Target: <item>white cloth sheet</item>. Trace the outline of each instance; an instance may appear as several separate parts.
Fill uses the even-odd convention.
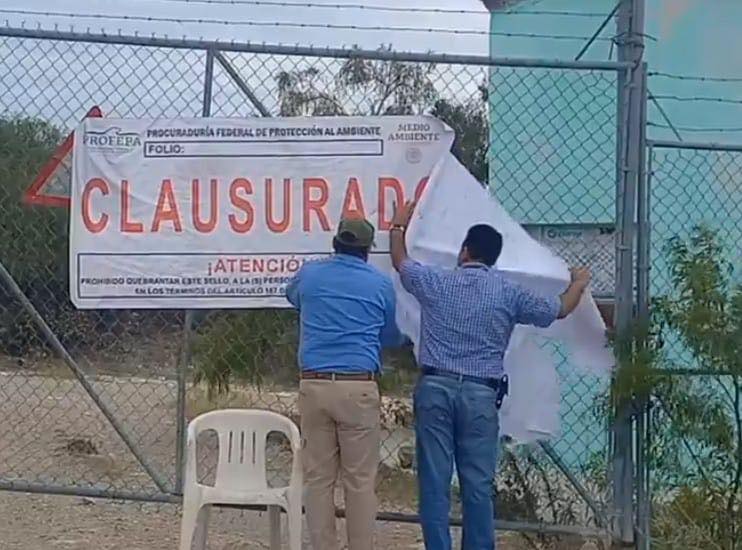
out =
[[[488,223],[503,234],[504,246],[496,267],[510,279],[543,294],[560,294],[569,284],[569,270],[565,262],[532,238],[452,155],[448,154],[436,167],[415,213],[407,234],[407,247],[411,258],[426,264],[454,267],[461,244],[469,227],[476,223]],[[517,326],[505,357],[505,368],[510,380],[510,394],[503,404],[500,415],[501,433],[521,442],[549,439],[559,432],[560,391],[554,356],[543,343],[556,340],[568,355],[569,365],[582,371],[599,375],[608,375],[614,363],[613,355],[606,345],[605,326],[595,303],[590,294],[585,294],[576,311],[566,319],[557,322],[547,329]],[[398,299],[397,318],[400,328],[413,341],[416,357],[418,352],[420,325],[419,305],[413,297],[403,290],[398,277],[393,275]]]

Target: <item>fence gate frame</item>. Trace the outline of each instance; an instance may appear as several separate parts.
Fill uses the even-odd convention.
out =
[[[656,165],[655,155],[658,150],[725,152],[737,154],[742,158],[742,144],[727,144],[711,142],[647,139],[646,146],[645,175],[640,180],[637,196],[637,242],[636,275],[637,319],[647,327],[650,320],[650,308],[652,295],[650,283],[650,275],[652,267],[652,189]],[[652,516],[651,450],[652,446],[651,411],[654,405],[650,402],[638,403],[634,411],[636,452],[635,456],[636,486],[635,520],[638,550],[647,550],[651,548],[652,536],[651,520]],[[664,376],[684,376],[712,374],[706,371],[695,372],[689,369],[682,369],[675,372],[667,372]],[[664,410],[665,405],[661,401],[655,405]],[[683,436],[682,443],[689,449],[689,444]]]
[[[361,59],[444,65],[469,65],[492,69],[502,67],[514,68],[612,72],[617,75],[616,158],[616,224],[617,230],[616,255],[625,262],[617,262],[616,297],[622,296],[630,301],[616,316],[625,326],[632,317],[632,266],[634,191],[642,182],[641,162],[645,129],[646,81],[646,65],[635,59],[598,62],[396,52],[381,50],[374,51],[257,44],[244,44],[120,35],[94,35],[69,31],[50,31],[1,27],[0,36],[20,39],[88,43],[188,50],[203,53],[205,64],[201,116],[210,117],[212,110],[215,61],[221,67],[249,104],[263,117],[270,117],[271,113],[224,53],[238,53],[342,59]],[[179,503],[182,495],[186,420],[185,415],[187,375],[192,359],[194,311],[186,311],[176,369],[177,394],[176,409],[175,481],[171,484],[153,465],[91,383],[89,377],[70,354],[3,264],[0,257],[0,281],[20,303],[33,320],[56,354],[63,360],[81,386],[159,490],[156,494],[10,481],[0,481],[0,490],[99,497],[143,501]],[[606,510],[590,496],[590,492],[574,474],[549,443],[541,442],[540,448],[596,517],[598,527],[559,525],[497,520],[496,529],[546,534],[561,534],[595,537],[626,536],[626,521],[634,521],[631,488],[625,485],[632,480],[631,445],[624,447],[625,443],[614,443],[614,461],[626,459],[613,474],[614,510]],[[412,523],[420,522],[416,515],[387,512],[379,512],[378,520]],[[461,525],[460,519],[452,518],[452,525]],[[633,136],[639,136],[640,142],[633,144]],[[616,526],[617,517],[623,527]]]

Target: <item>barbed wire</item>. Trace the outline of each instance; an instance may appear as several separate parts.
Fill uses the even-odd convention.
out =
[[[682,136],[664,109],[662,105],[652,93],[651,90],[648,90],[648,98],[655,107],[660,114],[662,118],[668,126],[672,131],[678,141],[683,141]]]
[[[150,2],[157,2],[188,4],[226,5],[236,6],[241,5],[275,7],[331,9],[342,10],[358,10],[378,12],[409,13],[481,15],[488,15],[488,12],[484,10],[440,8],[404,7],[373,5],[369,5],[354,3],[339,3],[289,2],[282,0],[144,0]],[[498,11],[498,15],[524,15],[535,16],[540,15],[594,18],[605,17],[605,13],[549,10],[511,10]]]
[[[433,34],[471,35],[486,36],[496,36],[514,38],[537,38],[555,40],[566,40],[581,41],[591,39],[587,36],[571,35],[560,35],[518,32],[504,32],[470,29],[431,28],[402,26],[391,27],[382,25],[374,26],[347,24],[319,23],[307,23],[284,21],[229,20],[213,18],[186,18],[155,16],[125,15],[110,14],[28,10],[0,8],[0,13],[8,15],[16,15],[50,17],[59,17],[77,19],[91,19],[107,21],[133,21],[153,23],[198,24],[211,24],[227,26],[241,26],[283,28],[321,29],[365,31],[400,32],[411,32]],[[602,41],[612,41],[612,38],[601,37],[595,40]]]
[[[728,104],[742,104],[742,99],[729,98],[705,96],[682,96],[666,94],[655,94],[650,97],[659,100],[668,100],[682,102],[710,102]]]
[[[701,127],[670,125],[658,123],[649,120],[646,125],[653,127],[664,129],[673,130],[673,128],[679,131],[701,133],[727,133],[742,132],[742,127]]]
[[[723,77],[699,75],[689,75],[677,74],[659,71],[652,71],[647,73],[649,77],[659,77],[678,80],[708,82],[731,83],[742,83],[742,77]]]

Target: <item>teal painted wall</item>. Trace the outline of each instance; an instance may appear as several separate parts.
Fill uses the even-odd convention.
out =
[[[615,213],[616,79],[614,72],[501,68],[491,71],[490,100],[490,186],[505,208],[522,223],[537,224],[613,222]],[[740,265],[742,236],[742,154],[695,151],[658,151],[655,157],[652,200],[652,291],[656,296],[669,290],[668,272],[662,245],[673,235],[686,236],[694,225],[702,223],[718,229],[731,259]],[[645,56],[650,71],[696,75],[718,75],[742,77],[742,0],[647,0],[646,27],[647,38]],[[741,101],[731,102],[663,99],[658,100],[674,124],[692,129],[682,131],[683,140],[742,144],[742,131],[691,131],[695,128],[742,128],[742,83],[671,79],[657,74],[649,78],[649,91],[655,95],[687,98],[714,97]],[[530,33],[590,36],[601,22],[599,18],[493,13],[491,19],[490,55],[500,57],[529,57],[553,59],[573,59],[582,47],[581,41],[507,37],[495,33]],[[589,412],[602,385],[562,364],[559,368],[563,387],[562,436],[555,444],[566,461],[574,466],[582,465],[590,455],[604,451],[604,432]],[[616,0],[525,0],[518,9],[609,13]],[[666,125],[657,108],[649,103],[650,139],[675,139],[673,133],[654,124]],[[595,42],[583,60],[616,60],[610,41]],[[610,22],[602,36],[615,35],[615,23]],[[678,348],[678,357],[688,360]]]
[[[502,68],[491,71],[490,104],[491,140],[490,184],[503,205],[523,223],[588,223],[606,222],[613,219],[615,175],[615,73],[570,71],[543,69],[516,69]],[[581,41],[501,36],[497,33],[523,33],[573,35],[590,35],[602,21],[598,18],[492,13],[490,55],[555,59],[573,59],[582,47]],[[526,1],[520,5],[522,10],[539,9],[554,11],[585,11],[586,2],[577,0],[553,0],[536,4]],[[608,59],[610,43],[598,42],[590,52],[591,59]],[[588,4],[590,12],[609,13],[613,4],[608,0],[597,0]]]
[[[508,209],[524,223],[589,223],[611,221],[614,215],[616,76],[611,72],[516,69],[493,70],[490,92],[491,142],[490,184]],[[647,0],[646,20],[646,56],[650,70],[684,74],[742,75],[742,33],[738,31],[742,16],[742,2],[735,0]],[[722,97],[740,100],[737,104],[706,101],[659,100],[674,124],[682,127],[739,128],[739,132],[683,132],[684,140],[742,143],[742,82],[730,83],[686,81],[657,76],[650,77],[649,90],[657,96]],[[601,18],[514,14],[492,13],[490,55],[572,60],[581,49],[582,41],[501,36],[497,33],[527,33],[590,36],[601,22]],[[553,0],[534,2],[525,0],[518,9],[602,13],[609,13],[616,0]],[[615,60],[615,50],[608,40],[594,43],[583,60]],[[649,133],[654,139],[674,139],[670,130],[652,126]],[[651,124],[666,124],[655,106],[650,103],[649,120]],[[615,33],[615,24],[611,21],[601,36],[608,39]]]

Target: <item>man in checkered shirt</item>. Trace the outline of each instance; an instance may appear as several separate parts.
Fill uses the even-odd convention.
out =
[[[426,550],[451,550],[451,540],[448,523],[450,504],[450,486],[455,462],[461,489],[463,513],[463,550],[493,550],[495,545],[492,488],[496,465],[498,434],[498,410],[507,389],[503,368],[503,357],[515,324],[525,324],[546,327],[574,311],[590,280],[590,273],[585,269],[572,269],[572,282],[562,296],[542,297],[508,281],[493,267],[503,247],[502,235],[489,225],[479,224],[470,228],[462,244],[456,269],[444,269],[420,264],[408,258],[404,237],[414,207],[414,203],[407,203],[395,212],[391,233],[391,257],[405,289],[417,299],[421,308],[421,326],[419,359],[422,375],[414,393],[415,424],[419,485],[419,508]]]

